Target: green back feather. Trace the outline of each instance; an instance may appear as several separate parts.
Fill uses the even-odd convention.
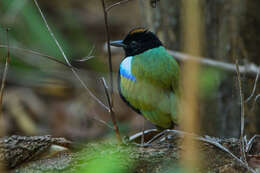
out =
[[[129,103],[136,108],[140,110],[144,117],[156,125],[164,128],[168,128],[172,125],[172,121],[176,123],[177,119],[176,115],[177,115],[178,90],[179,80],[179,67],[175,59],[169,55],[163,46],[151,49],[141,54],[134,56],[132,62],[132,73],[136,78],[136,83],[130,80],[123,77],[121,77],[120,85],[122,94]]]

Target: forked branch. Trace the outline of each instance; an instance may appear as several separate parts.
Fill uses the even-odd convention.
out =
[[[37,0],[34,0],[34,2],[43,20],[45,24],[45,25],[54,41],[62,54],[68,66],[72,66],[69,61],[69,60],[66,55],[59,43],[51,29],[48,24],[46,19],[41,10],[37,2]],[[106,105],[102,103],[102,101],[97,98],[91,91],[87,86],[85,83],[80,77],[76,70],[77,69],[71,68],[71,70],[75,77],[79,80],[80,84],[85,88],[83,89],[86,89],[90,96],[96,101],[104,108],[107,110],[109,110],[109,109]]]
[[[102,5],[103,9],[105,26],[107,43],[108,56],[109,66],[110,86],[110,92],[108,92],[108,88],[107,86],[104,78],[102,78],[102,82],[105,90],[106,96],[108,100],[109,107],[109,111],[113,124],[116,135],[119,143],[121,143],[121,139],[118,126],[117,124],[115,115],[113,109],[113,94],[114,90],[113,81],[113,72],[112,59],[110,43],[111,38],[110,35],[108,20],[108,10],[112,9],[112,8],[117,5],[112,5],[110,8],[106,8],[105,0],[101,0]],[[120,2],[122,2],[121,0]]]

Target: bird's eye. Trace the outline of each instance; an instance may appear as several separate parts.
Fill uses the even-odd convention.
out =
[[[137,47],[138,46],[138,42],[134,41],[132,41],[131,44],[132,47]]]

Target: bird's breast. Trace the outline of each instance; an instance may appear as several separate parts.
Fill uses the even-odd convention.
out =
[[[121,62],[120,67],[120,74],[121,76],[134,82],[136,82],[136,78],[132,73],[132,61],[133,57],[131,56],[129,57],[127,57]]]

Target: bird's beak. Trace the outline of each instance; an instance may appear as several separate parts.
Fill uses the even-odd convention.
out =
[[[121,47],[125,48],[128,46],[124,44],[123,41],[124,40],[118,40],[116,41],[112,41],[111,40],[110,45],[117,47]]]

